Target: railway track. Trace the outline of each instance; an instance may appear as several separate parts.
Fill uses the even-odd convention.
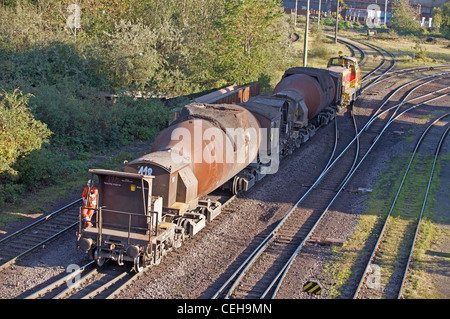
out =
[[[336,189],[343,188],[342,184],[354,168],[359,152],[359,142],[357,126],[352,111],[351,113],[357,142],[353,154],[346,151],[340,166],[324,178],[338,158],[330,165],[334,152],[332,154],[329,161],[316,181],[288,212],[275,228],[261,243],[223,285],[212,298],[264,298],[271,293],[275,295],[284,274],[301,248],[307,241],[325,214],[329,207],[336,197]],[[336,135],[334,150],[337,146],[337,123],[336,126]],[[343,144],[349,146],[353,143],[347,141]],[[341,155],[345,153],[341,149]]]
[[[356,51],[358,51],[359,56],[358,61],[361,70],[364,74],[362,78],[362,82],[366,83],[370,81],[377,81],[377,79],[389,73],[391,69],[395,66],[395,58],[393,54],[375,45],[366,42],[346,39],[338,38],[338,42],[343,44],[347,46],[351,52],[352,56],[356,56]],[[388,60],[386,57],[387,55],[390,59],[390,65],[386,66],[385,65]],[[377,62],[377,57],[381,57],[381,61]],[[327,35],[328,38],[333,38],[335,36]],[[371,55],[374,59],[368,59]],[[367,47],[362,49],[361,45]],[[381,74],[376,75],[377,72]]]
[[[114,297],[117,293],[121,291],[121,288],[135,278],[138,274],[127,270],[123,267],[119,267],[110,263],[106,263],[101,267],[96,267],[95,262],[92,261],[81,267],[74,268],[72,272],[24,298],[27,299],[92,299],[97,298],[106,299]]]
[[[286,232],[287,236],[282,235],[281,232],[277,239],[277,246],[273,246],[272,252],[277,251],[282,251],[281,246],[283,245],[288,248],[284,249],[285,252],[285,257],[282,257],[288,261],[281,265],[283,266],[281,268],[283,272],[287,272],[288,268],[287,263],[292,262],[291,258],[297,254],[299,250],[299,246],[294,243],[289,242],[290,239],[294,239],[300,242],[299,245],[308,241],[308,239],[314,230],[316,223],[311,222],[310,224],[304,224],[303,230],[299,231],[295,229],[290,228],[286,225]],[[332,182],[325,182],[321,180],[318,183],[311,192],[315,191],[319,189],[326,193],[328,192],[327,197],[333,199],[332,193],[337,189],[344,187],[343,183],[349,176],[354,169],[356,165],[356,160],[358,156],[359,151],[355,151],[354,153],[350,154],[346,153],[348,157],[354,159],[352,165],[348,164],[350,167],[347,171],[346,177],[333,179]],[[109,282],[106,285],[112,286],[104,289],[106,291],[111,292],[111,296],[115,296],[115,291],[119,291],[124,288],[118,288],[114,291],[112,287],[118,286],[123,287],[129,286],[138,277],[132,276],[127,272],[116,273],[115,275],[111,275],[111,280],[103,279]],[[107,293],[98,294],[92,292],[99,291],[97,288],[96,288],[86,294],[90,298],[95,295],[100,296],[103,298],[109,297]],[[60,298],[64,296],[68,297],[72,296],[76,298],[80,298],[80,294],[76,297],[68,292],[64,294],[54,296]],[[45,242],[41,241],[33,246],[31,250],[41,247]],[[72,227],[77,224],[78,220],[78,208],[75,214],[75,223],[72,225],[68,225]],[[355,123],[354,123],[356,131],[355,130],[356,140],[353,141],[358,141],[359,137],[359,134]],[[118,278],[120,275],[120,278],[115,280],[120,281],[121,285],[118,283],[111,284],[114,278]],[[373,78],[367,78],[373,80],[379,79],[379,76],[373,76]],[[317,218],[321,218],[315,215],[310,218],[311,220]],[[328,170],[324,170],[323,175],[328,174]],[[322,208],[314,208],[313,210],[319,211]],[[289,249],[294,252],[290,253],[286,253]],[[266,296],[270,295],[269,291],[264,295]],[[56,238],[52,235],[48,237],[50,238]],[[21,254],[17,258],[22,256],[25,254]],[[103,276],[107,279],[107,274]],[[350,160],[344,161],[350,163]],[[328,168],[334,164],[331,165],[327,165]],[[293,251],[292,248],[293,245],[295,248]],[[295,218],[293,214],[291,218]],[[300,218],[298,221],[296,222],[301,222]],[[313,195],[316,196],[323,196],[321,195]],[[330,157],[330,161],[328,164],[332,161]],[[281,277],[278,275],[277,279]],[[98,286],[104,286],[102,285],[98,284]],[[331,171],[329,175],[332,175]],[[292,219],[293,222],[296,219]],[[273,293],[273,287],[271,292]],[[284,245],[287,241],[288,243]],[[351,141],[349,145],[352,143]],[[134,278],[133,280],[130,278]],[[36,231],[40,230],[33,230]],[[336,128],[337,131],[337,125]]]
[[[445,120],[450,114],[446,113],[430,124],[422,134],[415,147],[395,197],[389,211],[386,216],[377,241],[366,264],[362,276],[352,298],[385,298],[390,299],[401,298],[402,290],[409,267],[428,196],[429,191],[437,159],[443,142],[447,135],[450,128],[449,122],[439,128],[435,128],[436,124]],[[414,193],[414,198],[404,198],[398,201],[404,186],[412,180],[406,180],[414,162],[414,170],[419,171],[423,175],[426,169],[424,163],[415,158],[419,151],[421,145],[437,144],[432,168],[426,185],[421,185],[424,190],[423,199],[420,212],[412,205],[419,194]],[[436,137],[429,133],[433,129],[442,132],[437,142]]]
[[[148,276],[155,266],[145,268],[142,272],[136,273],[131,264],[129,268],[126,266],[118,266],[109,260],[99,268],[94,260],[78,268],[75,264],[72,272],[62,277],[57,279],[44,287],[26,296],[25,299],[112,299],[116,297],[138,280],[144,276]],[[221,202],[223,209],[234,200],[236,196],[225,195],[219,191],[207,196],[210,198]],[[170,251],[168,258],[176,259],[177,255],[176,251]],[[220,221],[220,215],[213,221],[214,222]]]
[[[375,133],[367,134],[366,127],[372,124],[374,119],[380,117],[386,112],[379,112],[389,99],[387,99],[373,115],[372,120],[368,122],[333,162],[325,168],[316,181],[280,222],[277,226],[261,243],[228,279],[212,298],[260,298],[275,297],[283,279],[294,259],[311,236],[325,214],[334,201],[377,142],[388,126],[393,122],[393,118],[404,104],[409,94],[407,94],[399,104],[388,109],[392,112],[390,121],[385,122]],[[366,140],[361,144],[365,145],[364,155],[356,167],[354,162],[348,174],[342,178],[342,172],[333,171],[326,183],[327,187],[319,187],[322,178],[329,173],[330,168],[344,155],[352,143],[358,140],[363,132]],[[396,116],[395,119],[414,108],[447,95],[443,94],[417,104]],[[311,196],[312,201],[308,202],[304,197],[310,193],[314,194],[318,189],[323,191],[318,195]],[[318,201],[329,204],[322,210],[315,206]],[[297,212],[300,202],[304,208],[301,214]],[[337,191],[333,192],[336,188],[336,183],[341,180]],[[339,178],[332,176],[334,174],[341,174]],[[418,97],[408,101],[411,102],[418,99]],[[302,225],[300,228],[293,225]],[[421,83],[418,87],[425,85]],[[429,77],[424,77],[423,80]]]
[[[79,218],[79,206],[83,200],[79,199],[61,208],[26,227],[21,229],[10,235],[0,240],[0,251],[2,252],[0,256],[0,271],[9,267],[21,258],[48,243],[77,225]]]
[[[72,225],[72,224],[68,226],[73,226],[76,225],[77,218],[78,212],[76,212],[75,215],[75,223]],[[42,242],[41,242],[38,244],[34,246],[38,247],[43,244],[42,243]],[[337,127],[336,125],[336,129],[337,131]],[[331,161],[331,158],[330,159]]]

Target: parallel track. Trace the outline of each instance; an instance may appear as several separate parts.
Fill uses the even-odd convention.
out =
[[[79,218],[79,207],[82,199],[79,199],[50,214],[30,225],[1,240],[0,241],[0,250],[2,253],[0,256],[0,271],[7,268],[12,265],[21,258],[51,241],[77,225]],[[364,59],[364,54],[361,49],[353,45],[361,54]],[[349,43],[349,47],[352,45]]]
[[[356,147],[353,154],[342,151],[344,158],[340,165],[335,169],[324,179],[338,158],[330,164],[334,152],[326,166],[315,182],[288,212],[275,228],[262,242],[215,294],[212,298],[265,298],[269,294],[275,295],[284,275],[301,248],[307,241],[336,197],[336,189],[342,190],[345,180],[349,178],[359,154],[359,136],[355,119],[352,117],[355,130],[355,139],[347,144],[346,151],[356,139]],[[335,149],[337,144],[337,131],[336,133]],[[342,167],[347,166],[347,171]]]
[[[101,267],[97,267],[95,261],[92,261],[67,275],[54,281],[48,285],[29,295],[24,299],[92,299],[96,298],[103,299],[112,299],[116,297],[140,278],[153,269],[150,265],[141,272],[137,273],[133,269],[129,270],[126,266],[116,266],[112,261],[108,261]],[[234,200],[236,196],[226,196],[222,194],[213,194],[208,196],[221,202],[223,209]]]
[[[77,225],[79,218],[79,208],[82,201],[83,200],[79,199],[71,203],[42,218],[28,226],[0,240],[0,271],[9,267],[21,258],[51,241]]]
[[[227,297],[233,296],[256,297],[255,292],[262,293],[262,298],[271,294],[275,296],[284,275],[288,270],[291,263],[301,248],[307,241],[319,222],[359,165],[356,165],[359,154],[359,135],[360,137],[354,117],[355,137],[334,161],[330,164],[333,154],[328,164],[316,182],[299,201],[296,205],[304,201],[303,207],[313,207],[315,208],[309,213],[312,221],[304,223],[305,212],[289,214],[297,208],[295,207],[288,213],[289,223],[284,223],[285,218],[276,229],[269,240],[272,246],[266,249],[270,253],[265,258],[271,261],[267,264],[261,264],[262,268],[267,268],[269,263],[272,273],[274,269],[279,269],[274,279],[269,279],[265,272],[259,271],[259,275],[252,277],[252,283],[247,282],[247,292],[244,288],[241,292],[233,290]],[[19,258],[40,247],[78,224],[80,199],[68,205],[24,229],[0,241],[0,248],[4,252],[0,258],[0,270],[12,264]],[[111,292],[110,296],[114,296],[125,287],[137,279],[137,275],[132,275],[122,269],[120,273],[112,274],[106,285],[85,294],[89,298],[101,293],[101,289],[111,291],[112,281],[119,287]],[[346,153],[345,156],[354,158],[350,167],[344,175],[327,177],[327,186],[323,186],[322,178],[329,173],[330,169],[355,140],[357,145],[353,155]],[[391,65],[381,75],[371,76],[375,71],[364,76],[365,82],[371,81],[365,89],[379,82],[381,78],[387,74],[392,74],[403,71],[390,71],[394,66],[396,60],[392,59]],[[323,197],[327,198],[328,207],[315,207],[313,203],[324,202]],[[55,297],[59,298],[71,296],[71,290],[67,290]],[[361,54],[360,62],[366,58],[363,50],[352,44]],[[270,281],[269,288],[265,288],[261,291],[260,283]],[[84,281],[94,276],[94,271],[91,272]],[[385,62],[384,60],[375,69],[381,69]],[[364,43],[378,51],[383,49]],[[297,225],[297,223],[303,224],[302,228],[288,225]],[[336,171],[329,175],[339,175]],[[380,116],[377,111],[374,115]],[[106,296],[103,292],[100,296]],[[115,282],[120,281],[121,285]],[[306,198],[310,191],[310,196]],[[350,163],[350,160],[344,161]]]
[[[401,297],[402,289],[409,266],[423,214],[433,176],[435,165],[443,142],[450,128],[450,124],[447,122],[445,129],[438,142],[433,141],[433,137],[429,137],[429,132],[438,122],[442,122],[450,113],[446,113],[430,124],[422,134],[415,147],[395,197],[388,213],[387,214],[377,241],[368,260],[363,273],[354,294],[353,298],[387,298],[392,299]],[[413,202],[413,199],[403,201],[402,206],[398,201],[400,195],[415,157],[419,150],[420,146],[428,143],[437,145],[433,164],[426,188],[424,187],[424,197],[421,211],[420,212],[408,206],[408,203]],[[399,212],[397,218],[393,218],[392,215],[395,207]],[[414,169],[424,169],[423,165],[417,164]],[[415,197],[422,195],[414,194]],[[383,275],[380,269],[383,268]]]
[[[113,297],[120,289],[124,285],[134,278],[139,275],[132,271],[127,271],[126,268],[106,263],[101,267],[96,267],[94,260],[75,270],[69,274],[57,280],[26,297],[25,299],[89,299],[98,298],[107,299]]]
[[[284,276],[298,253],[308,240],[333,202],[372,149],[392,121],[386,122],[375,135],[375,140],[373,134],[367,134],[366,127],[374,122],[370,120],[334,161],[322,172],[317,180],[312,186],[285,216],[276,227],[260,244],[216,293],[212,298],[260,298],[275,297]],[[332,192],[339,178],[331,176],[326,182],[333,187],[321,188],[314,189],[340,157],[344,155],[353,142],[358,141],[362,132],[367,137],[365,143],[365,154],[356,167],[352,166],[351,172],[341,179],[337,192]],[[397,118],[406,112],[418,106],[446,96],[445,94],[417,104],[396,116]],[[390,109],[394,116],[405,102],[409,94],[403,98],[401,103]],[[386,103],[387,99],[374,114],[372,119],[378,118],[385,112],[379,112]],[[311,195],[309,202],[304,197],[310,193],[314,194],[318,190],[322,191],[319,196]],[[322,210],[317,208],[317,202],[326,203],[326,208]],[[308,208],[299,213],[300,209],[296,207],[302,202],[302,207]],[[334,170],[331,175],[340,173]],[[300,228],[294,225],[301,225]],[[304,220],[306,215],[308,220]]]

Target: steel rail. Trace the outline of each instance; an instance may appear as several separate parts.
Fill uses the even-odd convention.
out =
[[[337,127],[337,117],[335,120],[335,139],[334,148],[330,158],[324,169],[315,182],[308,190],[287,213],[275,228],[260,244],[222,286],[211,299],[216,299],[236,276],[238,276],[234,283],[232,285],[225,297],[227,300],[245,273],[256,259],[263,253],[264,249],[272,240],[277,230],[283,225],[285,221],[296,208],[316,186],[337,160],[337,158],[332,164],[331,162],[337,147],[337,138],[338,134]],[[355,118],[352,111],[352,117],[355,130],[355,138],[357,141],[357,151],[351,168],[350,169],[348,175],[352,171],[359,155],[359,136]],[[302,243],[303,244],[309,236],[310,232]],[[267,294],[268,290],[262,296],[264,297]],[[318,222],[313,226],[313,230],[318,223]],[[322,218],[323,214],[319,219],[320,220]]]
[[[363,126],[363,127],[359,132],[348,144],[345,148],[335,159],[329,166],[329,167],[325,169],[319,177],[319,179],[310,187],[315,187],[321,178],[326,175],[331,167],[336,164],[336,163],[345,153],[353,143],[354,142],[361,136],[369,124],[370,120]],[[428,96],[428,95],[436,93],[448,88],[450,87],[445,87],[447,88],[440,89],[426,94],[423,96]],[[409,103],[420,98],[422,98],[422,96],[420,96],[406,101],[404,101]],[[391,109],[397,107],[398,107],[405,103],[399,103],[399,104],[392,106]],[[372,117],[371,119],[375,118],[380,116],[380,114],[376,115],[376,112]],[[431,99],[415,106],[421,105],[426,102],[428,102],[433,100],[435,99]],[[444,95],[437,97],[439,98],[444,96],[448,94],[444,94]]]
[[[384,65],[386,61],[386,58],[383,54],[383,59],[377,67],[373,69],[368,73],[365,74],[362,78],[362,83],[365,82],[367,77],[373,74],[379,70]],[[379,76],[375,76],[375,81],[378,77],[379,79]],[[376,49],[379,53],[381,53],[380,51]],[[368,46],[367,43],[366,45]],[[373,46],[372,48],[374,49]]]
[[[69,204],[47,215],[42,218],[23,228],[4,238],[0,240],[0,244],[15,237],[32,228],[40,224],[57,215],[66,209],[69,208],[82,201],[82,197]]]
[[[260,244],[241,265],[229,278],[216,293],[212,298],[215,299],[223,292],[230,282],[234,279],[239,275],[238,279],[236,279],[233,285],[229,290],[225,298],[228,298],[237,284],[240,279],[253,262],[257,259],[271,240],[272,240],[277,229],[279,229],[292,212],[298,205],[298,204],[304,200],[309,193],[319,182],[328,172],[330,169],[338,160],[344,154],[357,138],[363,133],[364,129],[362,129],[357,135],[347,146],[340,154],[320,175],[314,183],[308,190],[297,202],[283,218],[276,227]],[[428,100],[408,109],[408,111],[418,106],[437,99],[441,97],[447,94]],[[367,153],[355,169],[356,170],[367,155]],[[373,148],[374,144],[373,143],[368,152]],[[400,116],[405,113],[403,112],[396,117]],[[350,175],[347,181],[352,177]],[[345,186],[345,182],[341,189]],[[388,122],[387,126],[391,124]]]
[[[360,52],[361,57],[359,60],[360,65],[364,60],[365,58],[365,54],[364,52],[361,48],[356,45],[352,43],[347,40],[343,40],[343,38],[338,38],[337,41],[345,44],[348,46],[354,47],[356,49]],[[334,36],[329,35],[325,35],[326,37],[334,39]],[[357,42],[356,39],[355,41]]]
[[[37,227],[42,225],[46,222],[55,217],[63,213],[67,210],[79,203],[83,199],[79,199],[65,206],[29,225],[0,240],[0,244],[5,244],[9,241],[13,240],[17,237],[21,235],[26,235],[26,232]],[[41,241],[37,243],[33,246],[21,252],[5,262],[0,265],[0,271],[8,267],[13,264],[18,260],[31,252],[56,238],[74,227],[79,223],[77,221],[64,228]]]
[[[88,287],[93,283],[87,283],[91,280],[96,276],[102,273],[98,271],[105,268],[106,264],[99,268],[95,267],[82,277],[78,279],[78,280],[75,284],[71,285],[68,284],[68,287],[57,294],[51,299],[62,299],[69,298],[78,292],[75,290],[84,289]],[[59,279],[29,296],[24,299],[36,299],[42,297],[50,292],[56,288],[72,280],[77,276],[89,266],[95,266],[95,261],[93,260],[84,266],[69,274]],[[90,292],[81,297],[81,299],[89,299],[94,297],[118,282],[131,272],[123,271],[122,273],[114,277]],[[102,277],[100,280],[104,278]]]
[[[62,291],[52,298],[53,299],[62,299],[67,296],[69,296],[74,293],[72,292],[75,290],[79,288],[81,284],[89,280],[95,276],[100,273],[99,272],[100,268],[94,267],[93,269],[84,276],[80,278],[76,285],[68,285],[68,287]],[[94,260],[88,264],[95,266],[95,264],[93,264]],[[105,263],[102,267],[102,268],[105,267]],[[69,278],[70,280],[73,278]]]
[[[396,107],[400,106],[405,103],[411,102],[415,100],[423,98],[429,95],[437,93],[444,90],[448,89],[450,87],[445,87],[434,91],[409,100],[405,100],[405,99],[400,103],[389,108],[379,113],[380,116]],[[433,79],[433,80],[428,81],[416,87],[409,92],[407,96],[408,96],[416,89],[437,79]],[[374,118],[371,118],[366,124],[364,128],[365,131],[367,131],[374,120]],[[381,109],[388,101],[387,99],[377,111],[375,114],[377,114]],[[406,84],[401,87],[402,88],[408,85],[409,84],[417,82],[416,80]],[[422,80],[426,78],[433,77],[435,76],[433,75],[434,76],[430,76],[423,78],[417,80]],[[450,74],[450,72],[446,72],[448,73],[439,74],[442,75]],[[392,95],[398,92],[398,90],[396,90]]]
[[[398,75],[396,74],[393,75],[389,77],[386,77],[376,82],[375,84],[380,84],[380,83],[393,78],[394,77]],[[429,75],[430,77],[433,76],[442,75],[440,74],[449,73],[447,72],[441,72],[443,73],[438,73]],[[411,82],[407,82],[406,84],[410,83]]]
[[[344,180],[349,176],[351,172],[354,168],[356,164],[357,160],[359,156],[360,148],[360,142],[358,132],[358,127],[356,121],[356,117],[355,117],[353,108],[354,104],[352,104],[352,111],[351,109],[353,123],[354,125],[356,141],[356,151],[355,155],[354,160],[351,167]],[[337,188],[338,189],[341,187],[343,182],[341,182]]]
[[[335,160],[331,164],[327,164],[327,166],[314,183],[302,197],[298,201],[294,206],[283,218],[276,227],[258,246],[240,266],[228,279],[216,293],[212,298],[215,299],[222,293],[232,280],[239,276],[238,278],[228,292],[225,298],[228,298],[232,291],[236,285],[238,280],[249,267],[253,261],[257,259],[263,251],[263,248],[267,246],[274,236],[276,229],[280,227],[295,208],[309,193],[319,182],[328,172],[329,170],[337,161],[348,149],[353,143],[362,134],[368,123],[367,122],[357,135],[347,146]],[[378,109],[372,117],[372,119],[379,116],[376,115],[380,109],[385,105],[383,103]],[[426,103],[426,101],[419,105]]]
[[[371,254],[369,258],[356,290],[353,296],[353,299],[356,299],[359,292],[365,280],[366,275],[369,268],[377,250],[382,239],[390,217],[394,208],[403,186],[410,168],[418,149],[429,130],[438,122],[442,119],[450,115],[450,113],[447,113],[437,119],[428,126],[421,136],[416,145],[405,172],[396,194],[394,200],[388,213],[386,217],[382,228],[378,236],[377,242],[376,242]],[[403,112],[396,117],[396,118],[405,113]],[[389,124],[393,122],[389,122]]]
[[[388,51],[380,47],[378,47],[372,44],[368,44],[364,42],[362,43],[377,50],[381,53],[380,49],[381,50],[387,53],[392,58],[391,65],[388,69],[378,76],[376,76],[374,80],[360,90],[360,94],[375,84],[381,81],[380,79],[384,76],[387,75],[390,70],[393,69],[396,63],[395,55]],[[362,82],[366,82],[365,77],[368,75],[366,74],[362,81]],[[383,54],[384,60],[385,58]]]
[[[272,232],[265,237],[265,238],[258,246],[245,260],[238,268],[219,289],[213,296],[211,299],[217,299],[223,292],[233,279],[235,279],[238,275],[241,276],[250,266],[254,260],[256,260],[264,250],[264,246],[270,243],[277,228],[281,226],[284,221],[290,214],[294,209],[295,205],[283,218]],[[333,150],[327,163],[325,166],[324,170],[330,167],[334,155],[337,148],[338,134],[338,130],[337,117],[335,117],[335,138]],[[226,294],[225,299],[228,299],[232,289],[237,285],[238,281],[237,279],[233,284],[228,293]],[[323,176],[323,170],[316,181],[307,193],[314,187]],[[306,194],[297,202],[297,206],[306,196]]]
[[[8,267],[13,264],[18,260],[28,254],[37,249],[41,247],[45,244],[56,238],[67,231],[78,225],[78,221],[74,223],[65,228],[42,241],[21,253],[8,261],[0,265],[0,270],[2,270]]]
[[[441,148],[442,144],[446,137],[450,129],[450,125],[442,135],[438,145],[436,149],[434,160],[430,175],[428,182],[426,191],[425,196],[421,210],[418,222],[416,228],[414,237],[412,242],[412,246],[409,254],[407,264],[406,264],[404,273],[398,295],[397,294],[397,299],[400,299],[402,292],[404,284],[408,271],[412,255],[415,245],[418,233],[423,215],[428,196],[433,176],[436,164]]]
[[[27,299],[36,299],[43,295],[67,282],[72,279],[83,271],[88,267],[94,263],[94,261],[92,261],[87,264],[81,267],[77,270],[57,280],[49,285],[45,287],[26,297],[24,298]]]
[[[376,116],[386,104],[387,104],[394,94],[398,93],[403,88],[419,81],[434,77],[438,77],[449,74],[450,72],[445,72],[437,74],[431,75],[430,75],[413,80],[405,84],[404,84],[389,94],[385,100],[378,108],[366,124],[363,129],[363,130],[367,131],[367,130],[375,119],[375,114]],[[383,112],[384,113],[386,112],[391,109],[388,109]],[[412,99],[408,101],[411,101],[415,99]]]
[[[351,173],[347,175],[336,194],[330,202],[310,231],[303,241],[300,243],[295,252],[288,261],[271,284],[266,290],[263,296],[264,297],[270,290],[278,279],[278,284],[272,296],[272,300],[274,298],[286,274],[298,253],[312,233],[318,224],[329,208],[349,181],[361,164],[377,142],[377,138],[372,144],[361,160]],[[382,134],[389,125],[401,115],[406,112],[402,112],[402,113],[387,123],[385,127],[380,134]],[[423,104],[428,102],[433,101],[438,98],[434,98],[419,104]],[[412,109],[411,107],[408,111]],[[440,96],[442,97],[446,95]]]
[[[394,71],[390,71],[385,74],[395,76],[400,75],[402,75],[397,73],[403,73],[415,71],[424,69],[425,70],[431,70],[450,67],[450,64],[443,64],[441,65],[435,65],[437,66],[430,65],[426,66],[409,68],[399,69]],[[367,81],[372,80],[378,76],[374,76],[374,77],[366,79]]]
[[[91,292],[82,297],[81,299],[89,299],[94,298],[94,297],[110,287],[115,284],[126,276],[128,275],[132,276],[134,275],[130,275],[131,272],[124,271],[124,272],[119,275],[115,277],[111,280],[107,282]]]

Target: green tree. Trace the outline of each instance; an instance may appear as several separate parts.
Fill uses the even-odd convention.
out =
[[[441,25],[443,21],[442,10],[442,8],[435,7],[432,12],[433,24],[434,27],[440,28]]]
[[[442,20],[440,24],[440,30],[443,35],[448,39],[450,39],[450,2],[448,2],[441,8],[440,9]]]
[[[270,63],[273,54],[282,48],[273,46],[278,43],[284,29],[282,25],[285,21],[280,1],[274,0],[225,0],[225,14],[219,19],[218,24],[223,36],[222,44],[219,49],[219,65],[224,75],[229,82],[233,82],[240,84],[251,81],[255,81],[261,76],[266,65]],[[283,34],[287,38],[289,34]]]
[[[399,33],[406,34],[423,34],[424,30],[415,19],[416,18],[416,14],[414,10],[410,4],[408,0],[397,0],[394,5],[392,11],[392,28]]]
[[[45,124],[35,119],[27,105],[31,95],[24,95],[17,89],[12,92],[6,92],[0,93],[0,174],[7,173],[14,175],[18,173],[12,167],[18,159],[30,153],[34,150],[40,149],[43,143],[48,142],[51,132]]]

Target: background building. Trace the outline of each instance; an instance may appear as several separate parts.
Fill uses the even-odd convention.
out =
[[[378,13],[378,17],[383,23],[385,7],[386,5],[387,17],[387,21],[389,24],[391,14],[390,14],[392,6],[395,0],[344,0],[347,7],[347,10],[340,11],[343,18],[348,20],[364,22],[367,17],[367,9],[369,5],[378,5],[380,8],[380,13]],[[441,7],[450,0],[409,0],[412,5],[417,11],[420,17],[428,20],[432,15],[432,11],[434,7]],[[321,13],[328,15],[336,11],[336,0],[321,0]],[[283,5],[286,13],[293,13],[296,1],[283,1]],[[297,2],[298,14],[304,14],[307,6],[307,0],[298,0]],[[310,6],[313,16],[319,9],[319,0],[310,0]]]

